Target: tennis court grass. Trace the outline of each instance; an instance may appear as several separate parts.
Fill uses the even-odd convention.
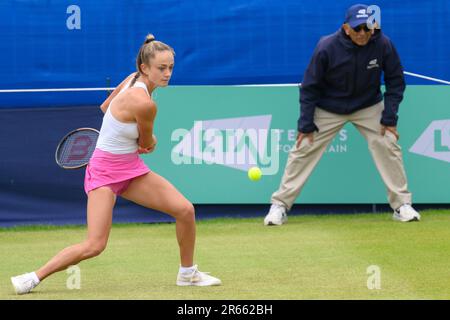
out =
[[[290,216],[287,224],[281,227],[264,227],[261,219],[217,219],[198,222],[196,261],[202,271],[209,271],[223,281],[223,286],[206,288],[188,287],[176,287],[175,282],[179,263],[174,224],[140,224],[114,225],[107,250],[99,257],[80,263],[81,278],[81,288],[69,290],[65,284],[71,275],[63,272],[53,275],[38,286],[31,295],[15,296],[9,280],[11,276],[34,270],[64,247],[82,240],[85,235],[85,227],[23,227],[11,229],[0,229],[0,299],[221,299],[402,299],[450,299],[450,210],[421,211],[422,221],[418,223],[402,223],[391,221],[391,214],[325,215]],[[378,276],[367,271],[378,268],[380,289],[368,289],[368,280]]]

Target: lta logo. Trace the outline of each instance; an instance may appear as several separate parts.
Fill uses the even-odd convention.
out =
[[[410,152],[418,154],[443,161],[450,162],[450,120],[438,120],[432,122],[422,134],[419,138],[409,150]]]

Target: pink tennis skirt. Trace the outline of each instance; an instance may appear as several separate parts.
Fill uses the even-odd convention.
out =
[[[98,149],[95,150],[86,169],[84,184],[86,195],[90,191],[103,186],[108,186],[115,194],[120,195],[125,191],[133,179],[148,173],[150,170],[145,164],[137,152],[126,154],[115,154]]]

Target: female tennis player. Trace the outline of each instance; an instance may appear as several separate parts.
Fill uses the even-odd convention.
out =
[[[137,58],[137,72],[127,77],[101,105],[101,110],[105,113],[95,151],[86,169],[84,188],[88,196],[87,211],[87,223],[88,227],[87,238],[82,242],[65,248],[38,270],[10,278],[17,294],[27,294],[42,281],[50,275],[82,261],[99,255],[106,247],[112,223],[112,212],[118,195],[143,206],[169,214],[176,219],[176,234],[179,246],[181,262],[176,283],[180,286],[202,286],[221,285],[220,280],[198,270],[193,261],[195,241],[195,213],[193,205],[168,181],[154,172],[150,171],[139,156],[140,153],[148,153],[153,151],[157,143],[153,128],[157,107],[150,94],[158,87],[164,87],[168,85],[174,66],[174,50],[169,46],[157,40],[150,33],[140,49]]]

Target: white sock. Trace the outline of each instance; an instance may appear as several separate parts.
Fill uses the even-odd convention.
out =
[[[31,279],[33,279],[36,284],[39,284],[40,282],[40,281],[35,272],[32,272],[27,274]]]
[[[179,272],[184,274],[191,273],[195,270],[196,266],[194,265],[190,267],[186,267],[180,266],[179,271]]]

